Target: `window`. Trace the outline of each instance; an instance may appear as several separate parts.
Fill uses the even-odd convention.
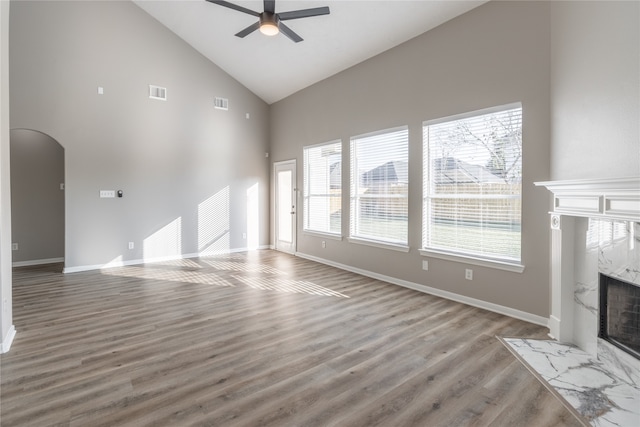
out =
[[[341,195],[342,179],[341,170],[342,166],[341,155],[341,140],[303,148],[304,162],[304,230],[339,235],[341,231]]]
[[[521,257],[521,194],[522,172],[522,107],[518,104],[475,113],[471,115],[424,123],[423,128],[423,198],[423,247],[427,250],[514,264],[519,264]]]
[[[403,127],[351,138],[351,213],[350,236],[354,238],[403,246],[408,245],[408,127]]]

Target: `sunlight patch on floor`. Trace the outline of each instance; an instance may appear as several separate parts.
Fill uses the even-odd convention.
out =
[[[279,275],[287,275],[287,273],[269,266],[261,264],[249,264],[245,262],[238,262],[225,260],[205,259],[201,259],[201,262],[221,271],[232,271],[252,273],[263,273]]]
[[[168,260],[164,261],[154,262],[153,265],[172,266],[180,267],[197,268],[197,269],[204,268],[199,263],[190,259],[177,259],[173,260]]]
[[[154,269],[147,267],[126,267],[124,268],[116,268],[103,271],[103,274],[114,276],[141,278],[139,279],[162,280],[176,282],[199,284],[205,284],[226,287],[234,287],[233,284],[216,274],[208,274],[197,271],[174,270],[160,269]]]
[[[324,296],[329,296],[343,298],[348,298],[350,297],[341,293],[307,281],[273,278],[231,276],[236,280],[254,289],[265,290],[289,293],[294,293]]]

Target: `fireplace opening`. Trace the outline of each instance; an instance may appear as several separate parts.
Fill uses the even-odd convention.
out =
[[[598,336],[639,359],[640,359],[640,287],[603,274],[600,274],[600,324]]]

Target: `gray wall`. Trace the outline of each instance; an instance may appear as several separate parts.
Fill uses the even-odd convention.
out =
[[[552,94],[551,101],[552,123],[551,178],[556,180],[640,176],[640,1],[601,2],[552,2],[551,28],[553,41],[551,51],[552,64],[551,73]]]
[[[259,198],[259,236],[248,236],[260,245],[269,244],[268,207],[269,165],[264,153],[268,151],[269,111],[265,103],[132,3],[128,2],[15,2],[11,8],[11,127],[37,130],[53,137],[66,149],[66,231],[65,266],[70,271],[104,264],[244,248],[248,245],[242,234],[247,231],[247,191],[257,185]],[[148,99],[148,84],[167,87],[168,101]],[[124,198],[103,199],[98,198],[100,190],[123,190]],[[229,111],[215,110],[212,104],[216,96],[229,98]],[[97,87],[104,87],[104,95],[98,95]],[[128,242],[134,242],[134,249],[128,249]]]
[[[12,129],[10,133],[11,157],[11,181],[12,241],[18,244],[18,250],[12,251],[14,263],[35,262],[50,262],[64,257],[64,191],[60,189],[60,184],[64,182],[64,149],[59,143],[49,136],[39,132],[23,129]]]
[[[303,233],[299,224],[298,251],[311,256],[504,306],[545,317],[549,314],[548,212],[549,198],[546,190],[535,187],[533,182],[547,180],[549,176],[550,5],[542,2],[490,2],[410,41],[272,105],[271,140],[274,161],[296,158],[298,162],[298,187],[302,188],[302,146],[341,138],[343,142],[343,165],[348,165],[348,145],[350,136],[401,125],[409,125],[410,135],[409,242],[412,249],[408,254],[341,241],[327,240],[327,248],[322,250],[320,238]],[[422,153],[421,125],[423,121],[518,101],[523,105],[523,203],[522,260],[526,267],[522,274],[474,266],[474,281],[464,280],[465,263],[430,258],[428,272],[421,269],[423,257],[417,252],[421,245]],[[343,231],[348,230],[348,192],[343,190]],[[343,189],[348,189],[348,174],[346,168],[343,172]]]

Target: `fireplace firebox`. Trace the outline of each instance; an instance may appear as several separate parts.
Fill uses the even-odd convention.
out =
[[[599,337],[609,342],[640,360],[640,287],[604,274],[600,274],[600,314]]]

